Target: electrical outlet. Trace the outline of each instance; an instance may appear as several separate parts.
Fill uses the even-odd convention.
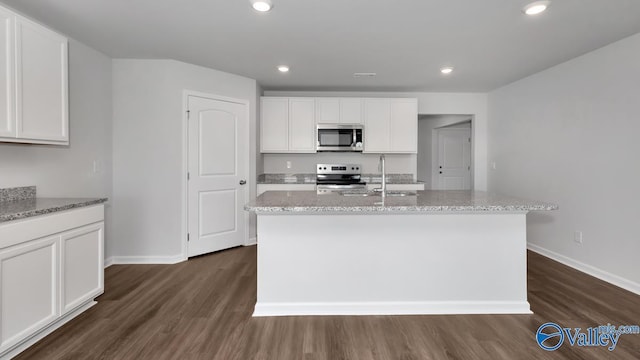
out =
[[[574,234],[574,242],[581,244],[583,244],[583,233],[580,231],[575,231]]]
[[[292,165],[291,161],[286,161],[286,167],[287,169],[291,169]]]

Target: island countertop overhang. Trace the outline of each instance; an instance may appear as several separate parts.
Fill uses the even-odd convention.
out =
[[[401,214],[406,213],[501,213],[557,210],[558,206],[551,203],[529,200],[482,191],[432,190],[417,191],[417,196],[397,197],[386,197],[383,202],[381,196],[367,196],[359,197],[345,196],[338,194],[323,194],[319,195],[314,191],[267,191],[245,206],[245,210],[261,214],[271,214],[346,213],[366,213],[370,214],[389,213]]]

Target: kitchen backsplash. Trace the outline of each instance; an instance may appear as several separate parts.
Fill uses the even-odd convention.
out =
[[[36,194],[36,186],[25,186],[27,187],[22,187],[4,188],[0,189],[0,202],[7,201],[13,201],[26,199],[31,198],[35,198]]]
[[[317,163],[353,163],[362,164],[362,174],[379,174],[378,164],[379,160],[379,154],[346,153],[318,153],[314,154],[263,154],[264,174],[315,174]],[[416,154],[386,154],[386,172],[389,174],[416,174],[417,158]],[[291,168],[287,168],[287,160],[291,163]]]

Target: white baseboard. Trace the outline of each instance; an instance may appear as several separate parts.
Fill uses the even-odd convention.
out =
[[[425,315],[448,314],[532,314],[528,301],[515,301],[511,302],[497,301],[483,301],[471,302],[447,301],[445,302],[356,302],[334,303],[256,303],[254,310],[253,317],[272,316],[353,315]]]
[[[182,262],[188,260],[184,255],[180,254],[181,255],[169,256],[114,256],[109,258],[105,260],[105,268],[112,265],[123,264],[174,264]]]
[[[549,258],[587,274],[614,285],[634,293],[640,295],[640,284],[590,265],[586,264],[550,250],[546,249],[534,244],[528,243],[527,248],[532,251]]]
[[[257,245],[257,237],[251,237],[253,238],[249,238],[249,242],[243,246],[250,246]]]

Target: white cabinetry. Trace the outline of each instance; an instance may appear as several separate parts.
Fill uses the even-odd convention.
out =
[[[257,197],[266,191],[316,191],[316,184],[257,184]]]
[[[261,153],[316,153],[316,124],[364,124],[364,153],[417,153],[417,123],[418,109],[417,98],[313,98],[261,97]]]
[[[85,302],[94,298],[102,293],[104,284],[103,245],[103,237],[104,227],[102,222],[90,225],[72,231],[61,234],[61,242],[62,274],[61,278],[62,312],[67,313]]]
[[[7,349],[55,320],[60,315],[59,302],[59,236],[52,236],[28,242],[12,248],[0,250],[0,288],[2,295],[1,310],[0,314],[2,324],[0,350]]]
[[[66,38],[38,24],[13,13],[6,9],[0,7],[0,45],[3,49],[0,53],[1,82],[4,86],[0,92],[0,141],[65,145],[69,143],[68,128],[68,59]]]
[[[365,123],[365,128],[364,132],[365,138],[365,153],[417,153],[417,99],[409,98],[396,98],[392,99],[364,99]]]
[[[316,123],[321,124],[362,124],[363,120],[363,98],[316,98]]]
[[[93,299],[104,291],[104,267],[103,256],[104,228],[104,205],[97,205],[89,207],[76,209],[9,222],[0,224],[0,324],[0,358],[13,356],[94,304]]]
[[[12,138],[16,136],[15,123],[15,105],[14,100],[15,96],[14,79],[15,75],[14,70],[14,39],[13,35],[14,29],[14,15],[10,12],[0,7],[0,82],[3,86],[0,87],[0,139],[6,137]]]
[[[263,97],[261,101],[261,152],[266,153],[287,153],[291,152],[302,153],[315,153],[315,103],[313,98],[297,98]]]
[[[316,153],[315,128],[315,118],[314,114],[315,104],[314,100],[309,98],[289,98],[289,151],[294,152]]]

